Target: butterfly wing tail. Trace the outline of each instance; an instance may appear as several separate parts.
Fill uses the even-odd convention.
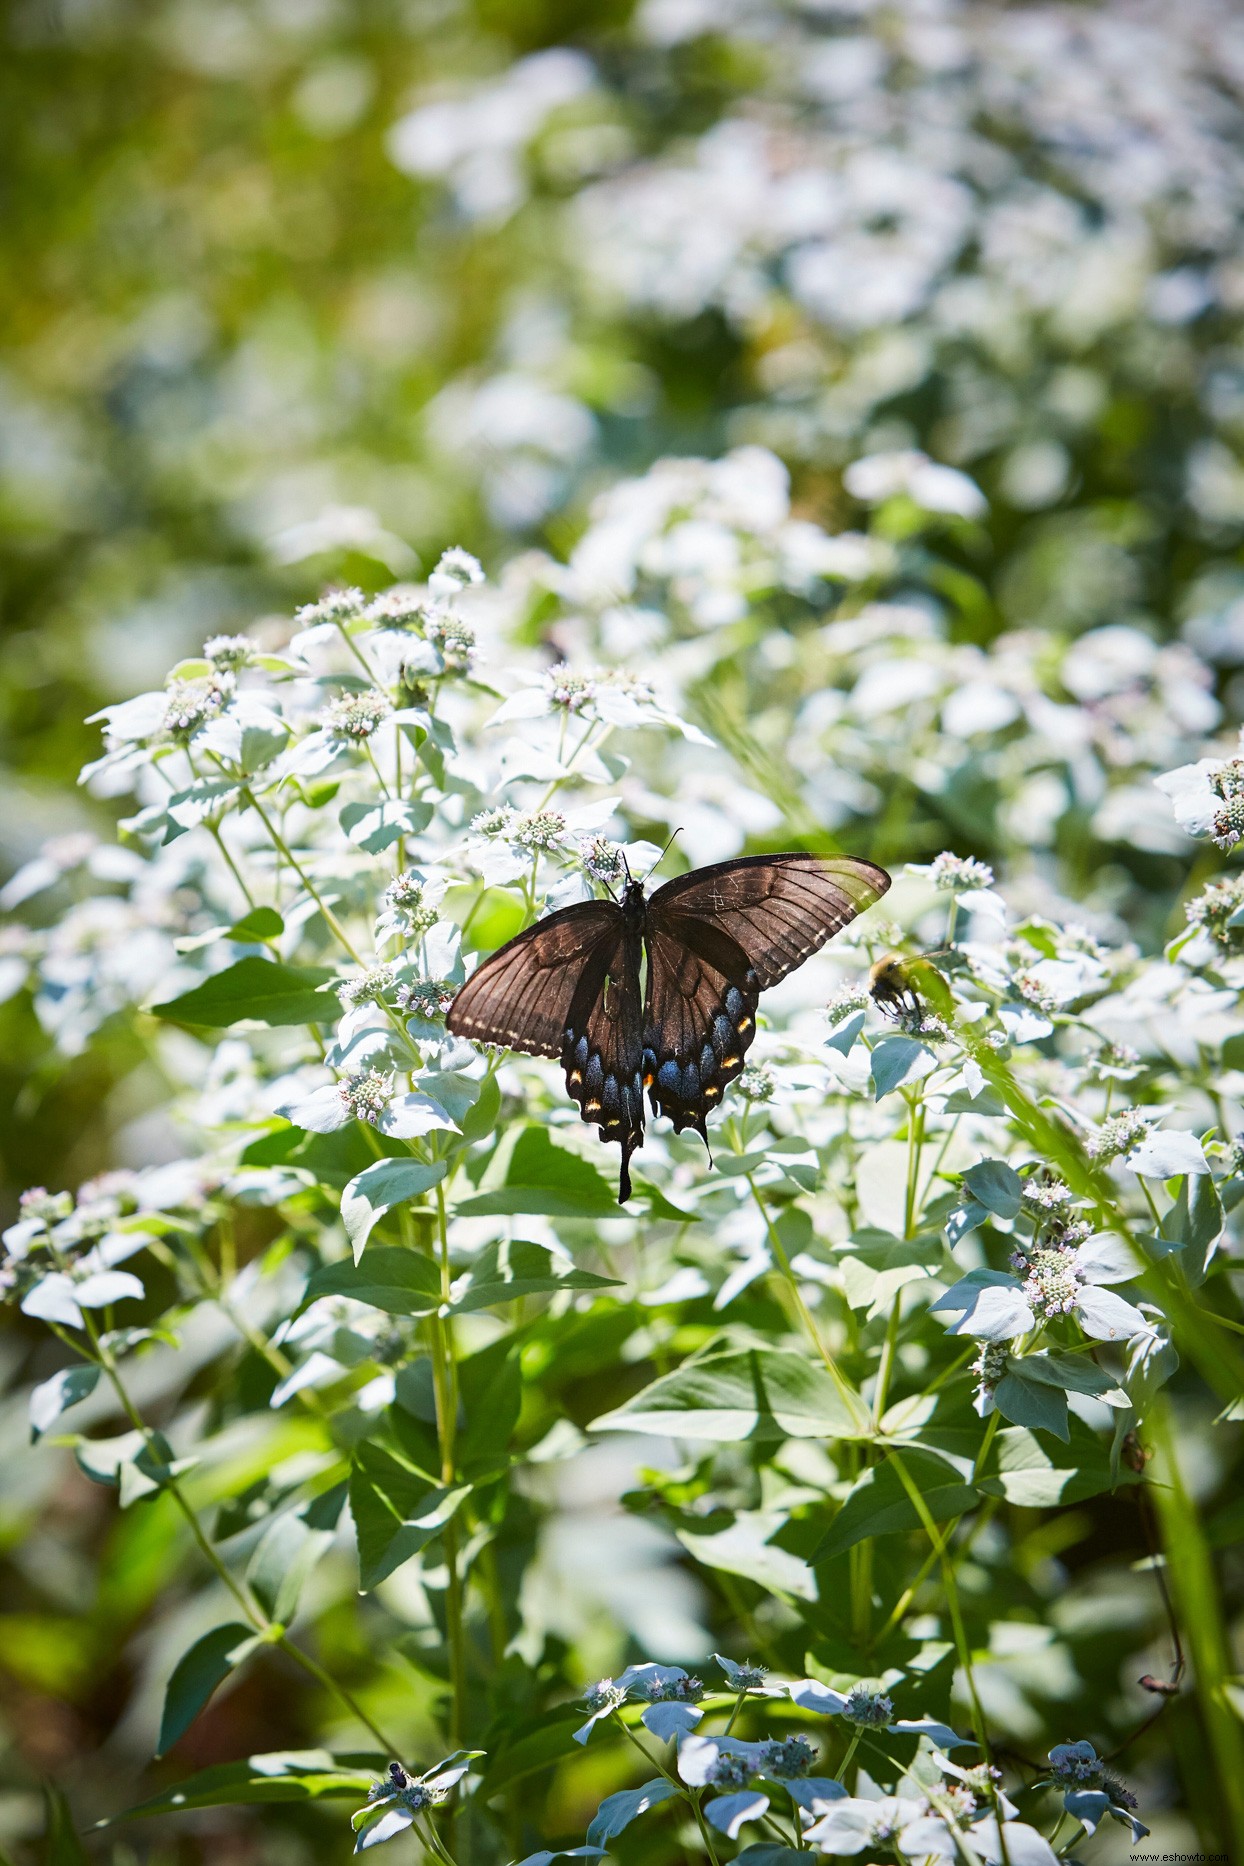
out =
[[[632,1196],[632,1186],[629,1170],[629,1160],[636,1147],[628,1135],[622,1142],[622,1155],[620,1167],[618,1201],[619,1205],[625,1204]]]

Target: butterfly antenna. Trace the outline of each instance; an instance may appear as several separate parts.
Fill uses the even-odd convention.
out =
[[[661,863],[673,842],[682,831],[680,826],[673,831],[652,866],[642,879],[646,881]]]

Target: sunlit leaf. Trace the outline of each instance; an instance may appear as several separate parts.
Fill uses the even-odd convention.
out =
[[[744,1352],[715,1355],[691,1362],[649,1386],[618,1409],[594,1421],[592,1429],[638,1432],[662,1436],[723,1441],[752,1439],[770,1442],[786,1437],[851,1437],[861,1428],[828,1372],[802,1355],[781,1349],[755,1349]]]
[[[152,1015],[170,1022],[215,1029],[226,1028],[244,1020],[274,1026],[335,1022],[341,1011],[336,994],[325,986],[336,975],[324,968],[293,966],[255,956],[247,956],[177,998],[149,1007]]]

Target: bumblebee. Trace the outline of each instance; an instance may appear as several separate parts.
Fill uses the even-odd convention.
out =
[[[868,991],[872,1000],[884,1014],[897,1021],[908,1015],[919,1018],[924,1002],[941,1016],[953,1015],[953,1004],[949,988],[932,960],[935,955],[919,955],[909,960],[892,952],[882,956],[871,966],[868,977]]]
[[[893,952],[884,955],[871,966],[868,977],[868,992],[873,1001],[886,1015],[897,1019],[907,1012],[918,1014],[920,1010],[920,1000],[912,982],[907,962],[898,954]]]

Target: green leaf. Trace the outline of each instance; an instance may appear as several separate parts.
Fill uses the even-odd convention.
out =
[[[294,1619],[303,1584],[334,1539],[332,1528],[311,1528],[300,1514],[288,1512],[276,1517],[264,1533],[248,1564],[247,1581],[269,1619],[287,1626]]]
[[[328,1295],[344,1295],[393,1315],[406,1316],[433,1314],[441,1304],[441,1282],[438,1267],[427,1257],[409,1248],[376,1246],[365,1251],[358,1262],[348,1259],[321,1267],[308,1280],[301,1307]]]
[[[737,1856],[733,1866],[807,1866],[808,1854],[776,1843],[763,1843],[747,1847]]]
[[[571,1733],[585,1721],[582,1705],[563,1705],[545,1713],[542,1719],[532,1727],[524,1722],[509,1726],[513,1738],[493,1755],[480,1783],[479,1796],[485,1803],[507,1786],[566,1759]]]
[[[335,975],[325,968],[296,967],[249,955],[176,999],[150,1007],[151,1014],[166,1021],[221,1030],[245,1019],[273,1026],[334,1022],[341,1008],[334,993],[321,988]]]
[[[380,854],[403,837],[418,834],[431,822],[433,811],[431,804],[388,798],[377,802],[356,802],[344,806],[339,814],[340,825],[351,842],[371,854]]]
[[[926,1046],[908,1037],[895,1036],[882,1039],[872,1052],[871,1069],[876,1101],[899,1087],[922,1079],[935,1067],[935,1058]]]
[[[655,1778],[638,1788],[622,1791],[605,1797],[587,1830],[587,1839],[590,1845],[602,1845],[623,1832],[639,1815],[680,1793],[677,1784],[663,1778]]]
[[[480,1086],[478,1096],[465,1113],[460,1125],[464,1143],[475,1143],[487,1137],[495,1129],[501,1105],[501,1093],[495,1075],[485,1077]]]
[[[89,1396],[99,1381],[101,1370],[96,1364],[82,1363],[62,1370],[33,1389],[28,1400],[32,1443],[36,1441],[62,1413]]]
[[[1050,1350],[1011,1358],[1008,1364],[1011,1371],[1017,1372],[1024,1378],[1068,1391],[1098,1397],[1117,1391],[1118,1382],[1086,1355]]]
[[[993,1396],[998,1412],[1012,1424],[1035,1429],[1045,1429],[1064,1441],[1069,1440],[1068,1411],[1065,1395],[1053,1386],[1025,1379],[1019,1368],[1024,1364],[1012,1362],[1007,1372],[994,1389]]]
[[[458,1468],[477,1479],[506,1465],[510,1440],[521,1409],[522,1385],[517,1341],[512,1337],[502,1337],[458,1363],[458,1393],[465,1424],[460,1426],[457,1441]]]
[[[214,1806],[302,1802],[324,1798],[364,1798],[387,1758],[353,1755],[335,1757],[324,1749],[256,1754],[242,1761],[209,1767],[99,1825],[105,1827],[123,1819],[167,1814]]]
[[[470,1493],[470,1485],[446,1489],[434,1485],[379,1446],[366,1442],[359,1450],[350,1480],[349,1497],[358,1541],[361,1587],[366,1591],[376,1586],[437,1535]]]
[[[814,1601],[818,1593],[816,1579],[810,1566],[798,1556],[770,1541],[787,1519],[782,1511],[739,1512],[732,1523],[719,1533],[696,1534],[681,1528],[675,1531],[679,1540],[697,1562],[723,1572],[740,1575],[768,1590]]]
[[[1208,1264],[1225,1222],[1218,1190],[1211,1174],[1186,1174],[1181,1182],[1176,1202],[1161,1220],[1161,1235],[1181,1252],[1180,1263],[1191,1287],[1198,1287],[1205,1280]]]
[[[1014,1218],[1021,1208],[1023,1185],[1018,1175],[1007,1163],[994,1159],[986,1159],[966,1170],[963,1179],[977,1202],[995,1215],[1008,1219]]]
[[[280,914],[270,906],[261,906],[252,910],[228,929],[227,936],[230,940],[241,942],[261,941],[266,942],[276,939],[284,932],[284,922]]]
[[[577,1269],[561,1269],[550,1251],[531,1242],[499,1242],[486,1247],[472,1262],[469,1268],[455,1279],[450,1306],[453,1313],[469,1313],[529,1295],[552,1292],[561,1289],[591,1289],[617,1286],[615,1280]],[[364,1267],[379,1253],[369,1251],[364,1259]]]
[[[193,1468],[196,1462],[194,1458],[176,1460],[168,1442],[158,1431],[146,1435],[136,1430],[111,1439],[79,1440],[75,1446],[75,1457],[84,1474],[93,1481],[119,1489],[121,1506],[124,1510],[137,1501],[156,1495],[171,1478]]]
[[[420,1196],[445,1177],[447,1165],[444,1161],[427,1164],[409,1158],[379,1160],[356,1175],[344,1189],[341,1202],[342,1220],[353,1248],[356,1263],[360,1260],[373,1227],[385,1213],[394,1206]]]
[[[613,1189],[589,1161],[553,1144],[545,1127],[529,1126],[521,1133],[511,1155],[503,1187],[465,1200],[456,1207],[459,1216],[534,1214],[567,1217],[596,1217],[621,1216]]]
[[[214,1629],[194,1643],[177,1663],[167,1686],[156,1754],[161,1757],[179,1740],[222,1682],[264,1642],[250,1626],[240,1623],[229,1623]]]
[[[860,1009],[849,1016],[825,1041],[825,1047],[844,1056],[848,1055],[863,1028],[866,1018],[866,1010]]]
[[[901,1479],[894,1456],[870,1468],[856,1481],[812,1560],[819,1563],[840,1554],[864,1539],[922,1527],[920,1514]],[[980,1501],[979,1491],[945,1460],[927,1451],[905,1449],[902,1454],[902,1466],[919,1491],[932,1522],[941,1523],[964,1513]]]
[[[964,1089],[956,1089],[945,1101],[945,1111],[952,1114],[965,1113],[990,1117],[998,1117],[1007,1114],[1006,1106],[993,1088],[987,1085],[978,1096],[973,1097]]]
[[[663,1191],[638,1176],[633,1176],[633,1197],[646,1201],[650,1218],[681,1224],[701,1222],[701,1213],[686,1210],[672,1203]]]
[[[163,840],[166,845],[210,818],[218,819],[225,814],[239,793],[237,785],[230,779],[206,778],[198,780],[190,786],[169,796],[164,806],[165,834]]]
[[[441,1106],[460,1130],[468,1115],[478,1099],[481,1083],[460,1070],[445,1070],[428,1069],[421,1074],[418,1085],[421,1091],[429,1096]]]
[[[865,1429],[862,1418],[856,1419],[828,1373],[802,1355],[784,1350],[751,1349],[706,1357],[686,1364],[653,1383],[618,1409],[594,1421],[592,1430],[614,1430],[723,1442],[750,1439],[772,1443],[787,1438],[854,1437]]]
[[[66,1797],[60,1788],[49,1782],[44,1784],[45,1816],[43,1866],[89,1866],[88,1857],[77,1834]]]
[[[1046,1508],[1079,1501],[1115,1487],[1117,1482],[1135,1483],[1138,1476],[1125,1469],[1112,1476],[1108,1448],[1083,1422],[1071,1415],[1068,1420],[1069,1442],[1065,1444],[1036,1439],[1031,1431],[1021,1427],[1006,1428],[995,1435],[989,1458],[979,1482],[979,1490],[1023,1507]]]

